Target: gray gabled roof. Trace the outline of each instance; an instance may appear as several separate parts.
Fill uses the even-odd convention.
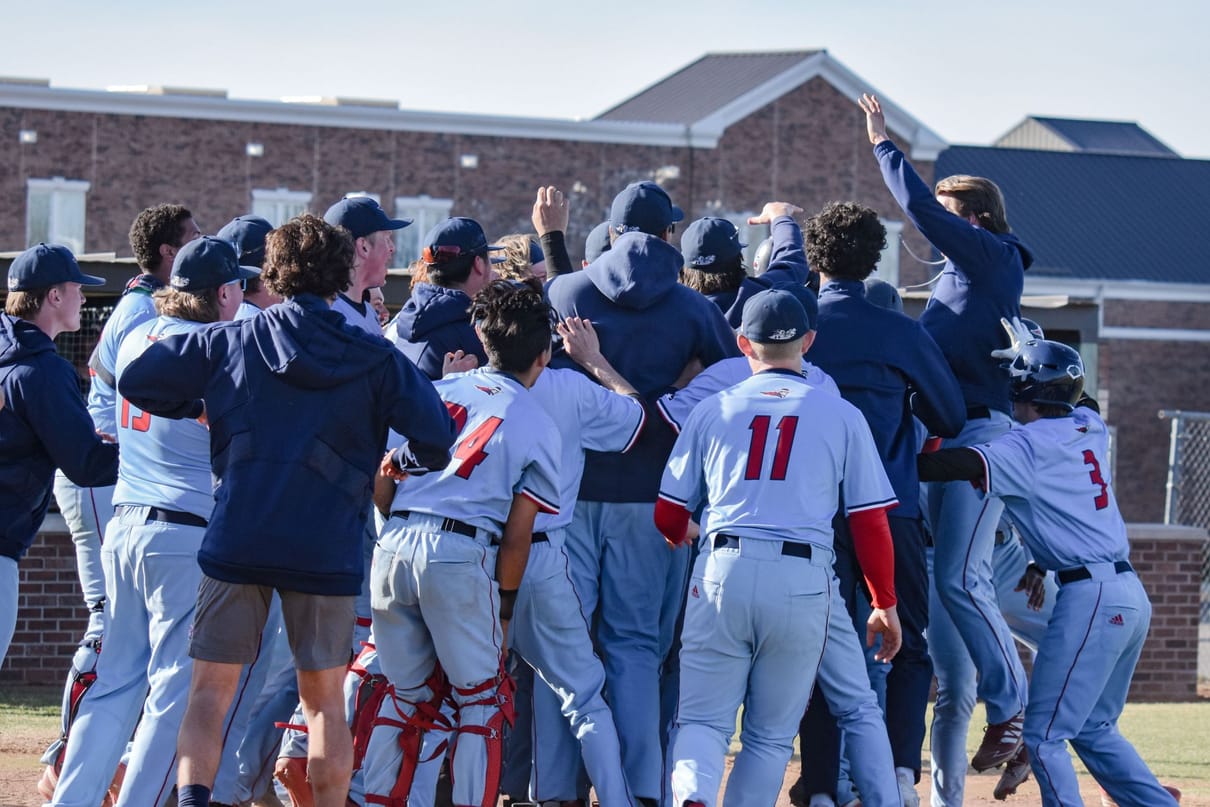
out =
[[[1004,192],[1010,227],[1034,253],[1035,261],[1027,276],[1091,280],[1210,284],[1210,256],[1203,237],[1210,208],[1210,160],[961,146],[945,149],[937,159],[934,175],[970,174],[992,178]]]
[[[1172,157],[1179,156],[1176,152],[1148,132],[1135,122],[1061,118],[1040,116],[1029,116],[994,145],[1037,147],[1037,144],[1006,142],[1032,122],[1050,132],[1074,151],[1092,153]]]
[[[707,54],[635,95],[597,116],[596,120],[674,123],[689,125],[708,117],[725,106],[818,53],[818,49],[797,51]]]

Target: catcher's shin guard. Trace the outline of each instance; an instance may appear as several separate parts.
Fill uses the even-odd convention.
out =
[[[367,780],[366,805],[383,805],[387,807],[406,807],[410,794],[418,765],[444,755],[447,745],[444,741],[435,747],[429,759],[421,760],[421,751],[425,732],[432,731],[448,732],[451,726],[441,711],[441,705],[450,686],[438,664],[425,683],[423,691],[429,692],[429,699],[419,702],[411,702],[399,697],[394,688],[388,684],[384,689],[386,696],[381,699],[378,713],[371,722],[370,733],[383,727],[397,732],[397,740],[402,756],[395,782],[387,794],[369,792],[369,780]],[[366,746],[368,750],[371,736],[367,735]]]
[[[50,745],[41,758],[41,762],[52,767],[56,776],[60,773],[70,730],[78,714],[80,705],[85,693],[97,681],[96,666],[102,645],[101,638],[85,639],[80,645],[73,656],[72,665],[65,685],[61,713],[61,733]]]
[[[458,707],[458,721],[453,742],[451,773],[451,779],[456,794],[458,789],[455,771],[458,759],[458,744],[461,737],[467,734],[483,737],[486,752],[484,784],[482,796],[478,803],[484,807],[493,807],[497,802],[502,763],[504,724],[513,725],[515,718],[513,695],[516,685],[501,666],[497,676],[476,686],[465,689],[454,687],[453,691]]]
[[[373,666],[370,661],[376,656],[376,650],[373,644],[364,643],[363,649],[350,665],[348,675],[350,679],[357,678],[349,706],[349,719],[353,740],[354,753],[353,770],[357,772],[361,768],[372,731],[384,700],[389,695],[390,685],[385,675],[371,672],[367,669],[367,665]]]

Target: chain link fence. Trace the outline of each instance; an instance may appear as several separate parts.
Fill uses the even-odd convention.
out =
[[[1175,410],[1159,412],[1160,417],[1171,419],[1169,466],[1167,482],[1164,519],[1164,523],[1196,526],[1210,529],[1210,412],[1190,412]],[[1210,543],[1202,548],[1199,640],[1199,678],[1210,678]]]
[[[77,379],[82,393],[86,398],[89,392],[90,380],[88,366],[89,359],[99,339],[103,326],[113,312],[115,303],[108,303],[97,305],[86,305],[81,311],[81,327],[78,331],[61,333],[55,340],[56,349],[61,356],[69,361],[77,371]]]

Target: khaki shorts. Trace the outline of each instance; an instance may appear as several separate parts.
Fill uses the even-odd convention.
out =
[[[216,580],[203,574],[198,593],[197,606],[190,635],[189,655],[196,660],[230,664],[249,664],[254,661],[261,646],[261,637],[274,591],[272,586],[232,583]],[[346,665],[350,659],[355,619],[354,597],[307,594],[279,589],[284,624],[297,669],[307,671],[323,670]]]

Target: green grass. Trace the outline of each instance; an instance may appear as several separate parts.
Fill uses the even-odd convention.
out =
[[[0,688],[0,728],[6,725],[30,724],[45,720],[53,726],[58,723],[60,716],[62,690],[56,687],[44,686],[6,686]]]

